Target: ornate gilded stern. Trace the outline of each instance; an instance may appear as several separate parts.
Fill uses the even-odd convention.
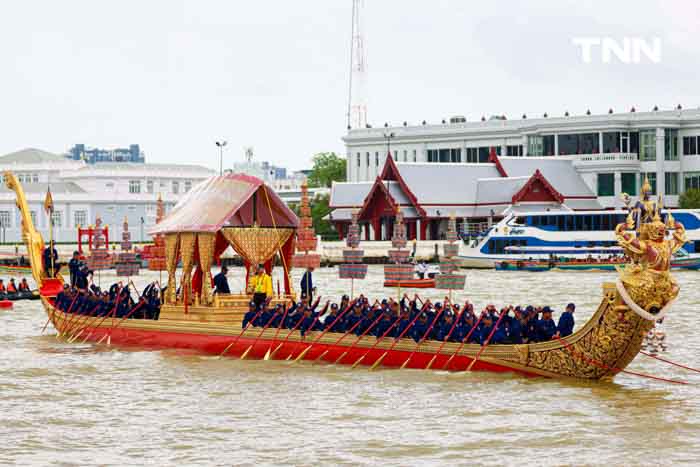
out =
[[[45,274],[42,261],[42,253],[44,249],[44,241],[40,233],[36,230],[32,220],[28,204],[23,190],[21,185],[14,174],[10,171],[3,172],[3,180],[6,186],[11,190],[15,192],[16,200],[16,204],[20,212],[21,216],[22,235],[27,249],[33,277],[40,287],[45,279]]]

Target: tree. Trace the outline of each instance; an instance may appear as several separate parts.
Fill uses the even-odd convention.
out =
[[[313,167],[308,177],[308,183],[310,187],[330,187],[333,181],[346,181],[346,161],[333,152],[322,152],[316,154],[313,158]]]
[[[679,200],[679,204],[680,208],[685,209],[700,209],[700,189],[689,189],[680,195]]]

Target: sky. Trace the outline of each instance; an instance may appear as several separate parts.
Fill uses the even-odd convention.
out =
[[[350,50],[351,0],[149,1],[43,1],[5,2],[0,14],[0,155],[31,146],[60,154],[76,143],[109,148],[139,143],[149,162],[197,163],[217,169],[219,153],[214,141],[226,139],[225,166],[244,160],[244,147],[253,147],[255,158],[293,169],[310,168],[312,154],[326,150],[344,154]],[[700,19],[700,1],[568,1],[364,0],[363,25],[367,57],[367,101],[369,122],[373,125],[432,122],[462,114],[469,120],[496,114],[518,119],[522,114],[605,113],[610,107],[616,110],[665,108],[700,106],[700,44],[696,32]],[[614,41],[620,45],[625,38],[660,41],[661,56],[657,64],[643,54],[639,63],[624,63],[616,57],[604,64],[599,46],[592,49],[590,64],[583,60],[581,47],[572,42],[577,38]]]

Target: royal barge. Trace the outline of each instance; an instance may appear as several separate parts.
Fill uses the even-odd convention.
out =
[[[71,342],[91,342],[110,345],[190,349],[209,354],[230,357],[337,363],[374,368],[402,368],[465,371],[511,372],[527,376],[597,380],[609,380],[626,367],[639,352],[646,334],[668,311],[680,291],[669,271],[671,255],[686,243],[683,226],[669,216],[663,221],[655,204],[646,205],[644,222],[631,226],[631,216],[615,228],[616,239],[633,262],[620,268],[618,281],[602,284],[601,301],[589,320],[567,338],[532,344],[512,345],[485,345],[403,339],[346,336],[338,333],[314,331],[303,336],[298,331],[252,328],[242,329],[241,323],[251,295],[212,295],[210,269],[222,252],[230,246],[242,257],[247,267],[257,263],[272,269],[273,257],[278,257],[283,268],[284,292],[278,291],[272,302],[288,303],[296,296],[289,281],[300,220],[262,180],[236,173],[213,177],[192,189],[150,233],[164,236],[168,282],[158,320],[86,316],[79,319],[55,307],[55,296],[62,287],[62,279],[48,277],[41,260],[45,242],[34,226],[22,188],[13,174],[6,171],[3,181],[15,192],[22,219],[23,234],[29,253],[33,275],[40,287],[42,304],[50,321],[61,336]]]

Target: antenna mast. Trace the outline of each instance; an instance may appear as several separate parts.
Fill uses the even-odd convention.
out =
[[[347,125],[351,128],[365,128],[367,121],[366,82],[367,78],[366,73],[366,56],[361,22],[364,3],[364,0],[353,0],[352,12],[351,45],[349,88],[347,119]]]

